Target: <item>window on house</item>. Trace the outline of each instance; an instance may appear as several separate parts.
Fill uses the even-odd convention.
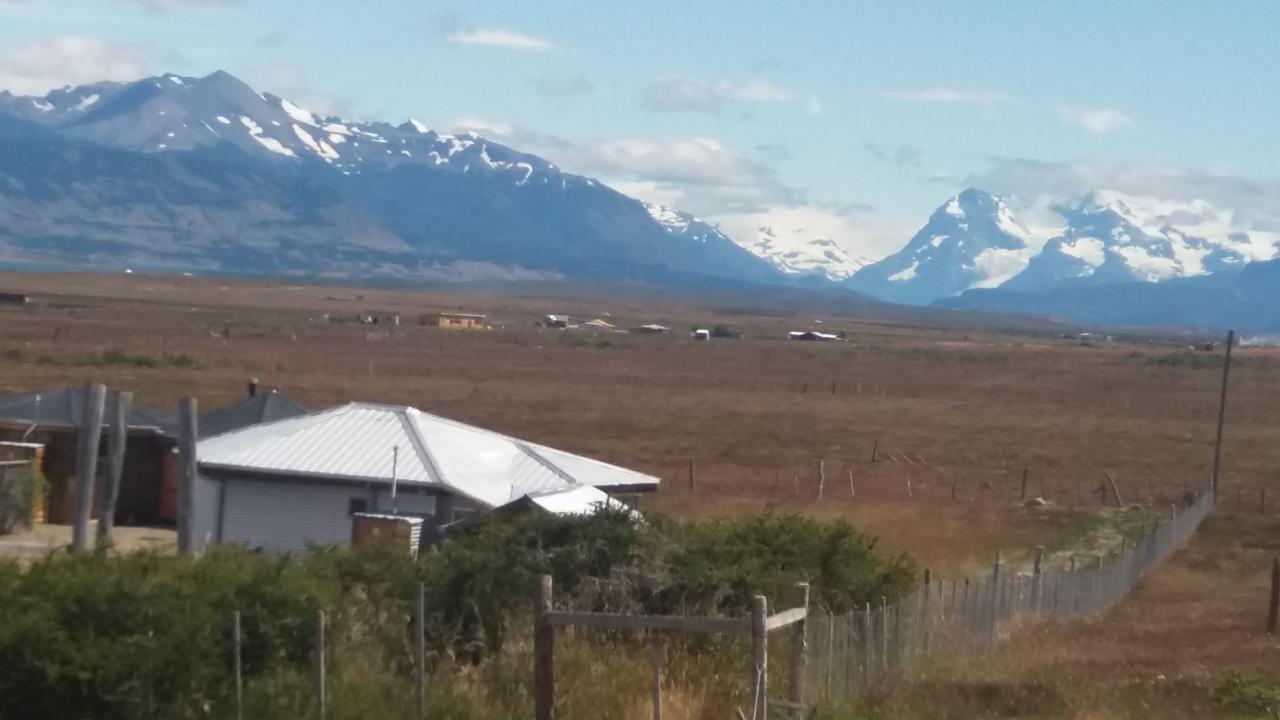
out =
[[[362,513],[367,511],[368,502],[366,498],[350,498],[348,505],[348,514],[353,515],[357,513]]]

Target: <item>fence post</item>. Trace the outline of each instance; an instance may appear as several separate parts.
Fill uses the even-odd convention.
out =
[[[128,433],[128,419],[132,401],[132,392],[116,392],[110,427],[107,468],[97,493],[98,523],[96,537],[98,546],[109,544],[114,524],[114,515],[119,493],[126,450]]]
[[[924,585],[920,613],[919,627],[922,635],[922,646],[927,657],[931,652],[931,637],[930,632],[932,622],[930,604],[930,598],[932,587],[932,575],[931,570],[926,568],[924,572]]]
[[[887,674],[890,668],[888,660],[889,656],[888,648],[889,644],[888,635],[888,614],[887,597],[882,596],[880,607],[880,626],[881,654],[880,663],[881,671]]]
[[[1267,634],[1274,634],[1277,626],[1277,616],[1280,615],[1280,557],[1273,556],[1271,572],[1271,584],[1270,599],[1267,626]]]
[[[997,637],[1000,608],[1000,604],[1002,565],[1001,555],[998,550],[993,566],[992,577],[992,591],[990,595],[991,619],[989,628],[988,649],[994,649]]]
[[[1068,617],[1074,618],[1076,612],[1077,602],[1077,562],[1074,554],[1070,559],[1069,579],[1068,608]]]
[[[535,720],[554,720],[555,689],[554,668],[554,650],[555,634],[549,618],[552,608],[553,585],[551,575],[544,575],[540,579],[535,607],[534,628],[534,686]]]
[[[318,719],[324,720],[326,713],[326,661],[325,657],[326,649],[326,624],[324,610],[319,610],[317,616],[317,626],[315,660],[315,688],[318,712]]]
[[[865,689],[869,689],[872,683],[874,651],[873,624],[871,603],[867,601],[864,606],[863,623],[863,683]]]
[[[688,468],[688,482],[689,490],[692,494],[695,488],[695,460],[691,459],[690,458]]]
[[[236,720],[243,720],[243,682],[242,659],[242,641],[241,614],[238,610],[233,612],[233,642],[234,660]]]
[[[753,651],[752,694],[753,720],[767,720],[768,657],[767,648],[768,639],[766,622],[768,615],[767,599],[762,595],[752,597],[752,629]]]
[[[1033,564],[1032,593],[1031,603],[1034,614],[1038,616],[1041,614],[1043,591],[1043,562],[1045,550],[1044,546],[1037,546],[1035,552]]]
[[[78,437],[72,539],[72,550],[77,551],[87,550],[90,542],[89,527],[93,506],[93,492],[96,480],[98,453],[100,443],[106,388],[100,384],[87,384],[84,390],[84,405]]]
[[[652,716],[653,720],[662,720],[661,677],[661,637],[656,631],[650,631],[651,694]]]
[[[800,606],[805,608],[805,616],[791,628],[791,701],[794,705],[803,707],[805,699],[805,681],[808,677],[809,663],[809,640],[808,636],[809,622],[809,583],[800,583],[795,586],[800,589]]]
[[[1234,341],[1234,330],[1229,330],[1226,343],[1220,398],[1220,402],[1212,470],[1212,489],[1214,498],[1216,503],[1220,487],[1219,478],[1222,441],[1223,437],[1231,358]]]
[[[180,461],[177,500],[177,545],[180,554],[192,555],[195,551],[192,523],[194,514],[194,489],[198,468],[197,448],[198,428],[198,406],[195,398],[185,398],[179,401],[179,457]]]
[[[818,465],[818,491],[817,493],[818,499],[823,499],[825,490],[825,461],[820,459]]]
[[[416,720],[422,720],[425,716],[425,587],[424,583],[419,582],[416,589],[414,634],[415,648],[415,684]]]

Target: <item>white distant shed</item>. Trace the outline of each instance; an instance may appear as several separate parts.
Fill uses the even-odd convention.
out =
[[[353,403],[319,413],[253,426],[201,441],[198,446],[200,476],[196,491],[195,535],[199,543],[237,542],[275,552],[302,550],[308,543],[349,544],[355,512],[400,513],[424,518],[424,534],[431,539],[440,527],[474,512],[503,506],[526,498],[558,514],[591,512],[612,493],[632,493],[656,490],[659,478],[419,411],[411,407]]]

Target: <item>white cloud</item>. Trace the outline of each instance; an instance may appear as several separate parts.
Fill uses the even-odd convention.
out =
[[[740,83],[727,81],[711,82],[680,75],[667,75],[651,79],[642,91],[641,108],[656,112],[690,112],[714,115],[720,113],[725,105],[731,102],[792,102],[796,96],[788,89],[768,80],[752,80]]]
[[[501,29],[475,29],[450,33],[446,38],[449,43],[480,45],[519,50],[542,51],[554,49],[555,45],[550,41],[529,35]]]
[[[1097,134],[1103,134],[1122,129],[1134,128],[1136,124],[1133,119],[1122,111],[1112,109],[1094,108],[1087,108],[1064,106],[1059,108],[1060,112],[1068,121],[1081,126],[1090,132]]]
[[[140,46],[110,43],[98,38],[76,35],[62,35],[53,37],[22,42],[0,47],[0,88],[21,95],[42,95],[55,88],[107,80],[116,81],[134,80],[146,76],[149,63],[147,54]]]
[[[905,91],[888,91],[881,93],[882,97],[894,99],[918,102],[959,103],[990,104],[1007,101],[1009,98],[1005,93],[986,91],[971,91],[948,88],[932,88],[928,89]]]
[[[475,116],[459,116],[446,121],[443,127],[449,133],[460,133],[471,132],[482,136],[504,141],[516,132],[510,124]]]

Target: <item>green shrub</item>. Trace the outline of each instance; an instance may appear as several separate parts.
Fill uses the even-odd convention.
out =
[[[11,533],[21,528],[30,527],[35,500],[45,492],[45,479],[42,473],[29,467],[16,469],[10,468],[0,481],[0,535]]]
[[[1243,718],[1280,718],[1280,686],[1273,682],[1252,674],[1230,671],[1215,687],[1213,693],[1215,702],[1223,708],[1238,714]]]

